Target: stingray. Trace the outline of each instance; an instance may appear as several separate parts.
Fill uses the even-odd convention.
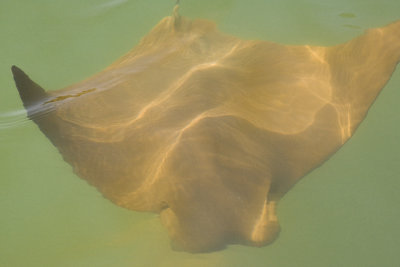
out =
[[[245,40],[220,32],[212,21],[199,19],[193,20],[179,15],[176,7],[173,15],[162,19],[131,51],[101,72],[81,82],[57,91],[45,91],[15,65],[12,70],[19,93],[29,117],[58,149],[64,160],[70,164],[76,174],[98,189],[102,195],[117,205],[131,210],[158,213],[175,249],[193,252],[207,252],[225,248],[229,244],[263,246],[275,240],[280,230],[276,212],[277,203],[299,179],[324,162],[351,137],[381,90],[390,78],[400,58],[400,20],[381,28],[371,29],[362,35],[343,44],[330,47],[310,46],[289,46],[267,41]]]

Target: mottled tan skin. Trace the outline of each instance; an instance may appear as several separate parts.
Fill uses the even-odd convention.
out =
[[[385,27],[371,30],[347,43],[333,47],[287,46],[265,41],[245,41],[219,32],[213,23],[205,20],[190,20],[175,13],[173,17],[165,17],[133,50],[100,73],[82,82],[58,91],[45,92],[15,66],[13,71],[17,86],[29,116],[40,128],[59,150],[65,160],[72,165],[76,173],[95,187],[106,197],[118,205],[132,210],[158,212],[176,248],[192,252],[204,252],[220,249],[232,243],[260,246],[273,242],[280,230],[275,211],[276,203],[301,177],[324,162],[350,138],[394,70],[400,58],[400,21]]]

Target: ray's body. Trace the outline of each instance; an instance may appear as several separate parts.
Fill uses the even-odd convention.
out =
[[[165,18],[130,52],[103,71],[84,81],[61,90],[46,92],[16,67],[12,68],[18,89],[29,116],[52,142],[78,175],[96,187],[106,197],[118,205],[134,210],[158,212],[172,239],[178,248],[191,252],[209,251],[222,248],[227,244],[236,243],[260,246],[273,241],[280,230],[275,212],[276,203],[300,178],[326,160],[350,138],[373,102],[392,74],[400,58],[400,21],[381,28],[368,30],[365,34],[344,44],[331,47],[299,46],[287,46],[265,41],[245,41],[219,32],[213,23],[205,20],[191,20],[179,16],[175,10],[174,16]]]

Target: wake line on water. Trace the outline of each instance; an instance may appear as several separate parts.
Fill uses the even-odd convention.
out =
[[[0,113],[0,130],[20,127],[27,124],[30,120],[31,119],[27,118],[26,111],[23,109],[18,109],[20,110],[16,110]]]

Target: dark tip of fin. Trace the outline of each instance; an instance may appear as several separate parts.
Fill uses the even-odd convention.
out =
[[[26,108],[35,103],[45,98],[46,96],[45,90],[37,84],[30,79],[22,70],[15,66],[12,66],[11,69],[13,74],[17,89],[18,89],[21,100],[22,100],[25,107]]]

